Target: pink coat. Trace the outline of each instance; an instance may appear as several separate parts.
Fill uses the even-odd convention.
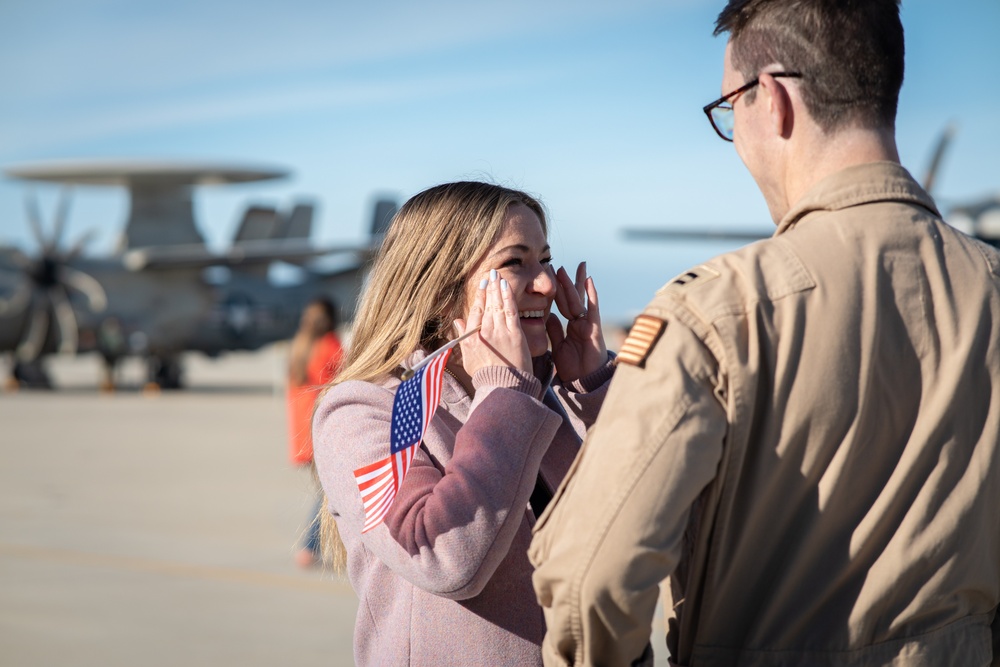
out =
[[[315,463],[348,554],[348,576],[360,600],[353,641],[357,665],[541,665],[540,647],[545,631],[543,615],[535,600],[527,551],[535,518],[528,502],[539,474],[553,493],[571,465],[586,430],[595,420],[613,370],[610,363],[590,376],[565,387],[557,382],[546,392],[539,380],[504,367],[485,368],[474,376],[475,401],[451,375],[445,375],[441,402],[384,524],[361,536],[363,509],[352,471],[387,455],[391,409],[398,378],[388,378],[384,383],[348,382],[334,386],[321,400],[314,419]],[[410,363],[425,356],[417,351]]]

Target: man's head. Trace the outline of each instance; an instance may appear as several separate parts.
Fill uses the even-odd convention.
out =
[[[903,32],[899,17],[899,0],[731,0],[717,20],[716,34],[729,32],[721,87],[726,97],[704,107],[720,136],[731,140],[764,196],[774,221],[778,224],[800,197],[824,177],[853,165],[883,160],[898,161],[894,135],[896,107],[903,76]]]
[[[899,16],[899,0],[731,0],[717,19],[715,34],[729,33],[732,65],[749,82],[770,66],[779,65],[782,70],[802,73],[798,84],[807,110],[818,126],[829,134],[849,125],[872,129],[890,129],[894,128],[898,96],[904,73],[904,49],[903,30]],[[746,103],[753,103],[757,90],[750,89],[745,96]]]

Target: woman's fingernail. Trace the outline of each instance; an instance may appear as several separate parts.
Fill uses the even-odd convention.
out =
[[[493,282],[497,280],[498,274],[496,270],[491,268],[490,273],[490,281]]]
[[[508,284],[506,280],[505,279],[501,279],[500,284],[501,282],[501,288],[504,292],[508,290]]]
[[[485,289],[487,286],[489,281],[485,278],[483,278],[480,283],[479,286],[480,289]]]

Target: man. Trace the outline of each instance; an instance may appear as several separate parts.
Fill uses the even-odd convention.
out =
[[[778,228],[774,237],[717,258],[665,285],[636,322],[619,358],[619,368],[599,419],[548,512],[540,518],[531,549],[536,591],[547,618],[545,664],[650,664],[648,639],[660,581],[670,575],[674,604],[667,642],[675,665],[987,665],[992,661],[1000,576],[1000,254],[943,224],[932,200],[899,164],[894,136],[896,103],[903,76],[903,37],[897,0],[732,0],[718,18],[716,34],[729,32],[720,100],[706,107],[716,131],[734,145],[762,192]]]

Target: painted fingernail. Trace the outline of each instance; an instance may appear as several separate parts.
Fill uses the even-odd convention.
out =
[[[498,276],[498,274],[496,270],[491,268],[490,273],[490,282],[495,282]]]
[[[485,278],[483,278],[480,283],[479,285],[479,289],[485,289],[487,286],[489,281]]]
[[[506,280],[505,279],[501,279],[500,284],[501,284],[501,288],[504,292],[508,290],[508,284]]]

